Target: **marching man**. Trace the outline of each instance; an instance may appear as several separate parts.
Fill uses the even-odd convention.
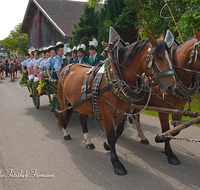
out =
[[[102,56],[103,55],[97,53],[97,47],[98,43],[96,39],[97,38],[93,38],[93,40],[91,41],[89,41],[89,55],[90,53],[89,63],[90,65],[95,66],[97,65],[99,61],[104,60],[106,59]]]
[[[77,57],[77,48],[75,45],[71,51],[71,55],[72,55],[70,60],[69,60],[68,64],[72,64],[76,62],[75,61]]]
[[[78,56],[75,61],[75,63],[84,63],[88,64],[88,60],[89,62],[88,58],[89,57],[84,55],[84,54],[86,47],[84,44],[82,44],[78,46],[77,49],[78,51],[77,56]]]

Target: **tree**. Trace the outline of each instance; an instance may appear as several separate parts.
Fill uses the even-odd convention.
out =
[[[87,3],[84,7],[83,13],[79,19],[81,20],[76,24],[74,24],[74,31],[72,31],[73,37],[73,44],[76,46],[81,43],[82,39],[83,38],[88,37],[86,38],[91,39],[92,35],[93,36],[97,37],[98,33],[97,24],[98,26],[98,16],[99,12],[95,12],[95,8],[93,7],[89,7],[89,6]],[[88,41],[85,45],[87,45],[89,42],[89,40]],[[84,41],[85,43],[85,40]]]
[[[11,51],[12,50],[16,52],[17,52],[18,55],[23,55],[27,53],[28,51],[28,36],[25,34],[21,34],[20,32],[21,24],[17,24],[19,25],[15,26],[14,30],[11,31],[8,37],[7,37],[1,41],[1,43],[7,51]]]
[[[101,44],[102,41],[104,41],[108,42],[109,32],[108,34],[110,23],[112,23],[116,17],[121,14],[123,7],[125,7],[123,0],[106,0],[104,6],[104,8],[102,8],[100,13],[99,16],[98,34],[98,39],[97,37],[98,43],[98,51],[99,53],[103,51],[104,47]]]
[[[193,1],[188,0],[184,0],[184,3],[188,5],[187,6],[185,12],[182,14],[180,19],[179,19],[177,24],[181,32],[183,40],[185,40],[193,36],[193,31],[192,29],[194,28],[200,32],[200,24],[199,26],[200,19],[200,13],[199,15],[200,9],[200,0],[191,0]],[[180,38],[179,41],[180,43]]]
[[[69,44],[66,46],[69,47],[71,49],[73,49],[73,42],[70,38],[69,40]]]

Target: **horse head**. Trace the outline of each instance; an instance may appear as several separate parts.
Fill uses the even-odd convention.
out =
[[[129,84],[133,83],[138,79],[138,75],[142,75],[144,73],[151,79],[156,81],[156,83],[160,86],[162,91],[171,94],[174,90],[176,86],[176,83],[174,75],[174,70],[172,69],[172,65],[170,61],[170,59],[171,59],[169,54],[167,45],[164,41],[164,37],[162,36],[157,40],[152,36],[149,33],[149,39],[145,40],[140,40],[135,42],[129,46],[119,49],[119,61],[122,65],[127,67],[128,69],[132,71],[133,72],[127,72],[126,69],[122,69],[123,74],[125,79]],[[132,74],[133,73],[136,73],[134,77]]]
[[[143,70],[147,76],[148,76],[155,79],[156,83],[159,84],[160,87],[162,91],[168,93],[168,94],[172,94],[176,86],[176,83],[173,68],[172,70],[171,58],[169,54],[168,48],[165,42],[164,41],[164,36],[162,36],[157,40],[151,35],[149,33],[149,39],[148,52],[146,60],[146,63],[143,62],[143,67],[142,65]],[[143,51],[146,51],[145,47]]]

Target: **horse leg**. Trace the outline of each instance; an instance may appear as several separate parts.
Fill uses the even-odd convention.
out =
[[[141,138],[140,143],[143,144],[149,144],[149,142],[145,135],[144,135],[143,131],[141,127],[140,120],[140,114],[136,115],[133,116],[136,127],[138,133],[138,137]],[[141,111],[138,109],[134,109],[134,112],[132,113],[138,113]]]
[[[80,121],[82,126],[82,130],[84,134],[84,139],[86,143],[86,148],[89,149],[95,149],[95,147],[90,138],[88,131],[87,124],[87,120],[88,116],[83,114],[80,114]]]
[[[128,119],[130,124],[134,123],[133,122],[133,116],[132,115],[128,115]],[[130,108],[129,113],[130,114],[134,113],[133,112]]]
[[[167,157],[168,161],[168,163],[173,164],[171,165],[176,165],[180,164],[180,162],[177,157],[173,152],[170,145],[170,138],[168,138],[164,141],[165,143],[165,153]],[[161,113],[159,113],[159,117],[162,129],[162,132],[164,132],[170,129],[169,120],[169,114]],[[159,141],[156,136],[155,141],[158,143],[163,141]]]
[[[67,127],[71,119],[73,111],[73,109],[70,109],[66,111],[66,116],[63,118],[67,118],[63,121],[64,123],[63,127],[64,125],[63,130],[64,133],[63,138],[66,140],[71,140],[71,137],[68,132],[68,128]]]
[[[115,174],[122,175],[128,174],[125,168],[121,162],[120,162],[116,153],[116,150],[115,145],[117,140],[122,133],[124,129],[124,123],[126,119],[126,116],[122,115],[118,115],[117,120],[117,129],[115,132],[115,128],[112,121],[111,116],[107,114],[107,116],[103,117],[103,122],[105,127],[107,138],[108,143],[110,148],[111,157],[111,161],[113,165]]]
[[[67,125],[68,125],[72,115],[73,110],[72,109],[68,109],[65,111],[62,110],[65,110],[66,108],[66,107],[63,101],[60,101],[60,111],[62,111],[59,116],[58,123],[62,128],[63,130],[63,134],[64,132],[63,138],[66,140],[71,140],[71,136],[69,135]],[[69,104],[68,102],[67,105]]]

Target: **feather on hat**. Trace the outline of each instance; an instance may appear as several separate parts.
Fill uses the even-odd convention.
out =
[[[89,41],[89,49],[97,49],[98,44],[98,40],[97,42],[96,38],[92,38],[94,39],[91,41]]]

